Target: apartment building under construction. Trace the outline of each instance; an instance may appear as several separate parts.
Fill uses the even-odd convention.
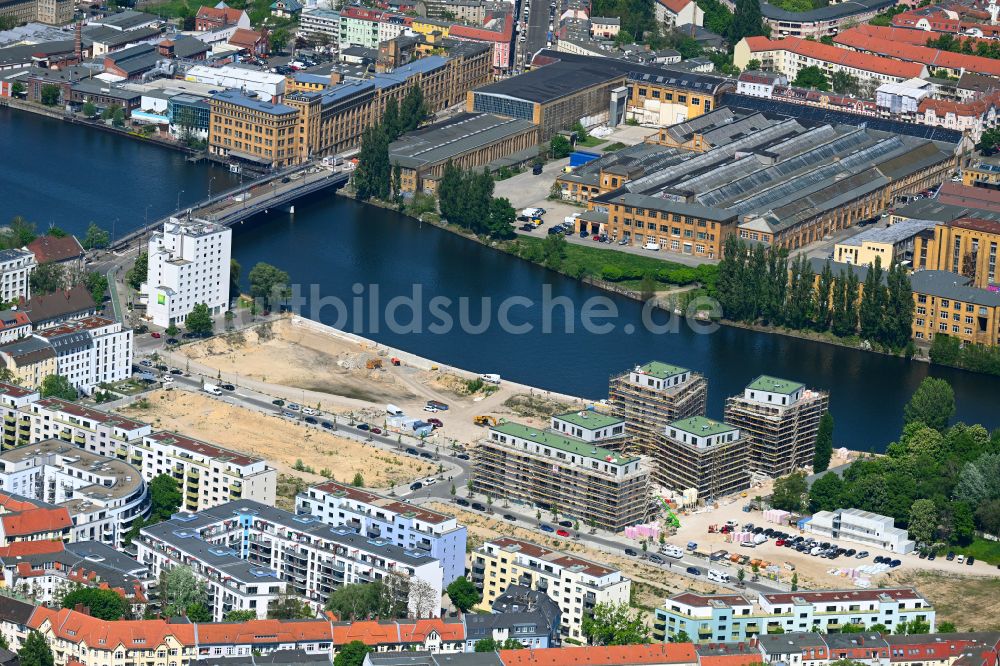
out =
[[[750,480],[748,467],[750,441],[736,426],[715,421],[702,416],[696,416],[669,423],[657,440],[658,454],[665,463],[658,468],[664,485],[679,492],[691,489],[697,490],[698,498],[705,500],[716,499],[748,488]]]
[[[609,399],[613,415],[625,421],[630,445],[634,446],[637,452],[651,457],[653,465],[652,473],[655,482],[664,486],[661,467],[671,464],[670,459],[662,457],[658,442],[668,423],[705,413],[707,399],[707,381],[704,376],[688,369],[657,361],[652,361],[611,378],[609,388]]]
[[[741,430],[751,442],[749,464],[751,470],[775,478],[788,474],[799,468],[812,467],[819,421],[828,407],[829,395],[825,392],[807,389],[800,383],[764,375],[759,377],[746,387],[743,394],[726,399],[725,421]]]
[[[591,525],[617,532],[627,526],[644,522],[649,504],[649,471],[644,459],[610,450],[592,442],[551,430],[544,430],[506,421],[490,428],[488,437],[478,443],[474,453],[474,490],[495,500],[502,499],[525,501],[545,510],[557,509],[560,514],[577,520],[583,525]],[[572,426],[571,421],[563,419],[563,423]],[[615,425],[601,427],[613,430]]]

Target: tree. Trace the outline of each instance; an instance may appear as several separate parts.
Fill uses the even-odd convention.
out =
[[[40,90],[40,98],[43,105],[50,106],[54,106],[59,103],[61,96],[61,90],[59,86],[54,84],[44,84]]]
[[[859,319],[861,335],[864,339],[875,342],[881,340],[881,333],[884,327],[883,320],[886,315],[885,309],[887,297],[886,288],[883,282],[884,271],[881,266],[880,258],[876,257],[874,263],[867,272],[859,307]]]
[[[929,499],[917,499],[911,506],[909,518],[909,535],[915,542],[927,544],[932,541],[937,523],[937,509],[933,501]]]
[[[65,287],[65,273],[61,265],[51,262],[40,263],[31,273],[30,278],[30,287],[33,295],[45,295],[53,293]]]
[[[289,280],[288,274],[272,265],[259,261],[251,270],[248,276],[251,294],[254,298],[262,301],[265,308],[269,310],[277,299],[284,297],[287,293]]]
[[[509,638],[503,641],[497,641],[491,637],[476,641],[474,645],[474,652],[495,652],[501,650],[514,650],[523,649],[524,645],[515,638]]]
[[[190,622],[195,622],[204,623],[212,621],[212,613],[206,604],[202,602],[197,602],[189,605],[185,610],[185,615]]]
[[[148,269],[148,252],[141,252],[137,257],[132,267],[126,272],[125,281],[132,289],[138,291],[143,283],[146,281]]]
[[[189,567],[181,566],[175,566],[161,572],[158,595],[162,614],[168,618],[186,616],[188,609],[193,607],[197,604],[207,605],[207,594],[204,583],[196,578],[193,572]]]
[[[939,431],[944,431],[956,410],[953,390],[946,380],[930,377],[926,377],[922,382],[904,408],[904,423],[921,422]]]
[[[332,611],[341,621],[354,621],[381,618],[388,619],[407,615],[408,584],[406,580],[398,576],[394,576],[370,583],[347,585],[337,589],[329,595],[325,610]]]
[[[54,660],[52,652],[48,643],[45,639],[38,631],[30,631],[18,653],[19,661],[23,666],[54,666]]]
[[[240,279],[242,268],[239,262],[235,258],[231,258],[230,265],[230,277],[229,298],[231,299],[240,295]]]
[[[41,382],[40,393],[42,397],[53,397],[69,401],[74,401],[78,398],[78,393],[76,389],[65,376],[55,374],[46,376]]]
[[[564,135],[557,134],[550,139],[550,152],[553,159],[561,159],[567,157],[572,151],[572,147],[568,139]]]
[[[793,592],[798,590],[798,574],[797,572],[792,575],[791,581],[791,591]]]
[[[583,620],[583,633],[588,639],[591,645],[619,645],[642,644],[650,642],[649,631],[643,619],[641,610],[631,610],[626,602],[616,604],[600,603],[596,605],[592,616],[585,616]]]
[[[88,588],[84,587],[71,591],[64,596],[61,604],[62,608],[74,609],[78,604],[89,609],[88,613],[93,617],[107,621],[125,619],[129,614],[129,605],[120,594],[110,589]]]
[[[91,271],[86,276],[84,280],[85,285],[96,303],[102,303],[108,290],[109,284],[105,275],[95,271]]]
[[[315,617],[316,613],[310,605],[304,601],[290,594],[283,594],[269,602],[267,613],[267,618],[281,620],[311,619]]]
[[[807,485],[804,473],[798,472],[775,480],[770,504],[775,508],[793,512],[802,511],[807,490]]]
[[[196,303],[185,319],[185,327],[189,333],[201,336],[208,336],[213,332],[214,324],[210,310],[206,303]]]
[[[407,92],[400,107],[400,129],[403,133],[415,130],[420,124],[428,113],[423,94],[419,85],[414,85]]]
[[[835,93],[857,96],[860,90],[860,83],[859,78],[843,70],[838,70],[832,74],[831,79],[832,87]]]
[[[831,511],[841,508],[844,498],[844,482],[836,473],[830,472],[820,477],[813,482],[809,490],[809,510],[813,512],[820,511]]]
[[[735,44],[745,37],[766,35],[769,31],[763,22],[758,0],[736,0],[734,15],[727,34],[730,43]]]
[[[944,621],[937,624],[937,633],[956,633],[957,631],[956,625],[953,623],[948,621]]]
[[[500,239],[509,239],[514,237],[515,233],[513,228],[516,221],[516,212],[508,198],[493,198],[490,203],[488,228],[490,237]]]
[[[11,90],[13,96],[19,97],[23,96],[26,91],[25,85],[22,82],[18,81],[12,85]]]
[[[975,514],[975,520],[983,531],[994,536],[1000,535],[1000,499],[994,499],[981,503],[976,509]]]
[[[825,74],[818,66],[813,65],[799,69],[798,73],[792,84],[797,87],[814,89],[822,91],[829,91],[830,85]]]
[[[356,640],[348,643],[340,648],[334,660],[334,666],[362,666],[366,656],[372,649],[363,642]]]
[[[391,166],[388,153],[389,137],[383,125],[375,124],[368,127],[363,131],[358,166],[353,175],[354,185],[358,198],[365,200],[373,198],[385,200],[389,199],[391,180]]]
[[[245,609],[247,610],[232,610],[226,613],[223,619],[224,622],[243,622],[257,619],[257,613],[253,610]]]
[[[692,642],[689,635],[683,629],[671,636],[668,642],[675,643],[690,643]]]
[[[468,611],[481,601],[482,596],[473,583],[463,576],[456,579],[446,587],[446,591],[453,604],[464,613]]]
[[[108,246],[110,238],[109,233],[92,221],[88,227],[86,234],[81,244],[83,248],[88,250],[93,249],[100,249]]]
[[[383,112],[382,121],[390,141],[393,141],[399,137],[401,133],[401,122],[399,105],[395,97],[390,97]]]
[[[352,486],[357,487],[364,487],[365,484],[363,475],[358,471],[353,478],[352,482]]]
[[[91,100],[87,100],[82,107],[82,113],[85,117],[89,118],[93,118],[97,113],[97,109]]]
[[[814,455],[814,460],[813,469],[814,473],[822,472],[827,470],[832,456],[833,444],[833,437],[834,421],[831,413],[827,410],[823,414],[820,420],[817,432]]]
[[[182,496],[178,481],[169,474],[160,474],[153,478],[149,483],[150,507],[150,523],[161,522],[170,519],[180,508],[182,501]]]

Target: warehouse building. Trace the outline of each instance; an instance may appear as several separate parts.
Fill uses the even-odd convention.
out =
[[[402,192],[406,193],[423,192],[433,193],[448,161],[465,170],[480,170],[485,167],[492,172],[500,168],[520,165],[538,156],[538,127],[529,121],[486,114],[463,113],[449,119],[426,126],[416,131],[405,134],[389,146],[389,156],[391,164],[400,166]]]

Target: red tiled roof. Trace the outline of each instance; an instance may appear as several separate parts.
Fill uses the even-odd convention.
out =
[[[995,105],[1000,101],[1000,95],[994,94],[983,99],[970,102],[959,102],[928,98],[923,99],[918,106],[918,112],[924,114],[928,111],[933,110],[936,116],[942,117],[951,114],[960,117],[982,117]]]
[[[0,382],[0,395],[7,395],[16,398],[21,398],[31,395],[37,392],[20,386],[11,384]]]
[[[449,31],[449,37],[456,38],[480,41],[509,42],[512,36],[513,26],[513,18],[510,13],[506,13],[503,18],[503,25],[501,29],[497,30],[460,24],[452,25]]]
[[[330,622],[323,620],[282,621],[278,620],[251,620],[238,623],[221,623],[199,624],[197,633],[199,644],[216,644],[223,645],[250,644],[262,642],[282,643],[312,641],[333,641],[333,633]]]
[[[40,541],[26,541],[16,542],[8,546],[0,547],[0,558],[59,553],[64,551],[64,545],[62,541],[54,541],[42,540]]]
[[[73,526],[67,509],[63,507],[51,508],[39,506],[35,503],[19,499],[6,494],[0,494],[0,506],[7,512],[0,515],[0,524],[6,539],[60,531]]]
[[[18,310],[9,311],[9,315],[4,315],[4,317],[0,317],[0,329],[15,328],[23,326],[27,326],[31,324],[30,320],[25,312]]]
[[[923,64],[930,68],[946,68],[954,70],[970,71],[983,74],[1000,75],[1000,60],[951,52],[868,35],[863,31],[852,28],[833,37],[836,44],[865,52],[874,53],[904,61]]]
[[[794,37],[789,37],[779,40],[772,40],[766,37],[748,37],[744,39],[753,53],[759,52],[784,50],[804,56],[860,70],[892,76],[905,79],[918,77],[923,74],[924,68],[921,64],[904,62],[854,51]]]
[[[238,28],[231,37],[228,43],[232,45],[249,48],[256,46],[264,37],[260,32],[242,28]]]
[[[645,664],[695,664],[699,660],[691,643],[656,643],[645,645],[608,646],[596,646],[565,648],[549,648],[525,650],[501,650],[498,655],[505,666],[599,666]],[[758,653],[757,662],[761,659]]]
[[[35,403],[38,407],[67,414],[71,416],[89,419],[101,424],[126,430],[138,430],[148,425],[148,424],[118,415],[87,407],[57,398],[50,397],[41,399]]]
[[[212,458],[242,466],[250,465],[262,461],[261,458],[243,454],[169,431],[161,431],[150,434],[146,438],[161,444],[174,446],[185,450]]]
[[[220,20],[228,24],[234,24],[238,22],[244,10],[224,6],[220,8],[203,6],[199,8],[195,18],[204,19]]]
[[[968,217],[955,220],[949,223],[948,226],[994,234],[1000,234],[1000,222],[992,220],[977,218]]]
[[[84,255],[84,250],[76,238],[71,235],[60,237],[45,235],[35,239],[27,247],[35,256],[37,263],[56,262],[79,258]]]
[[[744,653],[746,654],[710,655],[699,655],[698,662],[700,666],[750,666],[762,663],[762,658],[760,654]]]
[[[688,4],[690,4],[691,0],[657,0],[658,3],[673,13],[678,14],[686,8]]]

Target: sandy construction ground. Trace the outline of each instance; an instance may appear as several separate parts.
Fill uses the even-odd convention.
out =
[[[122,412],[140,420],[153,424],[154,428],[174,431],[237,451],[263,457],[283,473],[300,476],[311,483],[324,480],[318,473],[325,469],[330,470],[334,479],[350,483],[357,472],[361,472],[368,487],[386,487],[425,476],[436,469],[432,464],[419,462],[369,445],[262,413],[236,406],[194,392],[172,390],[152,392],[148,397],[150,408],[126,407]],[[298,459],[317,472],[312,474],[291,469]]]
[[[353,412],[375,424],[385,419],[385,404],[399,405],[410,417],[438,417],[445,426],[436,432],[439,437],[468,444],[484,436],[486,430],[473,424],[476,415],[502,417],[540,426],[545,424],[552,413],[582,408],[588,403],[581,399],[558,395],[506,381],[494,392],[469,394],[465,381],[472,375],[442,367],[372,342],[359,342],[323,332],[308,324],[302,326],[291,317],[183,346],[177,351],[164,354],[171,363],[210,376],[221,376],[222,380],[335,413]],[[437,400],[450,405],[449,410],[431,414],[422,411],[428,400]],[[393,366],[389,360],[397,355],[403,359],[399,366]],[[381,369],[366,368],[369,361],[381,362]]]

